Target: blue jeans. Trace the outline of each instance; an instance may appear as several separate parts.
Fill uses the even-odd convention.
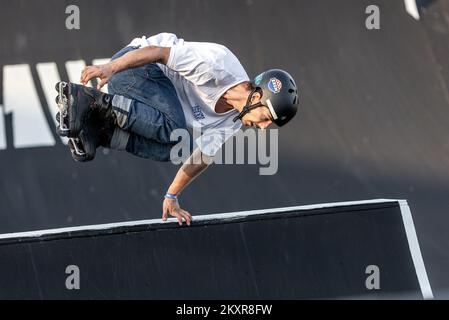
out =
[[[108,83],[108,89],[110,94],[114,95],[113,107],[117,117],[118,126],[130,135],[126,144],[126,151],[137,156],[158,161],[169,161],[171,148],[178,142],[169,140],[173,130],[180,129],[186,129],[186,120],[174,86],[155,63],[151,63],[144,66],[125,70],[112,76]],[[138,48],[132,47],[125,47],[113,56],[112,60],[116,59],[128,52]]]

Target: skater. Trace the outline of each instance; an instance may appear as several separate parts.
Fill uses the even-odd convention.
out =
[[[94,159],[96,149],[100,146],[107,148],[126,151],[137,156],[158,161],[170,161],[170,150],[179,142],[171,140],[171,133],[177,129],[191,129],[194,125],[201,128],[202,132],[209,132],[207,143],[197,142],[198,146],[178,172],[164,197],[162,217],[164,221],[170,216],[177,218],[180,225],[185,221],[190,226],[192,215],[179,207],[178,196],[186,186],[204,171],[223,144],[244,125],[264,129],[273,123],[282,127],[296,115],[299,101],[298,90],[294,80],[287,72],[276,69],[266,71],[251,81],[236,56],[227,48],[219,44],[199,42],[187,42],[170,33],[161,33],[149,38],[144,37],[135,39],[127,46],[114,55],[110,62],[103,65],[86,67],[82,72],[80,81],[82,85],[60,82],[55,86],[58,92],[57,101],[60,111],[57,116],[59,135],[69,137],[69,146],[75,161],[89,161]],[[84,86],[95,77],[98,81],[97,90]],[[109,94],[98,91],[107,83]]]

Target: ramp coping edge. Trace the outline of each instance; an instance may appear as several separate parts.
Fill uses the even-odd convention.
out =
[[[250,216],[263,215],[269,213],[279,213],[297,210],[298,211],[303,211],[317,209],[368,204],[395,202],[398,204],[399,200],[389,199],[375,199],[373,200],[352,201],[344,202],[328,203],[309,205],[287,207],[245,211],[194,216],[194,221],[208,221],[225,219],[240,218]],[[0,240],[15,238],[30,238],[66,233],[82,231],[89,231],[104,230],[122,227],[129,227],[142,225],[165,224],[178,222],[175,218],[171,218],[164,222],[160,219],[154,219],[135,221],[122,222],[82,226],[50,229],[30,231],[0,234]]]

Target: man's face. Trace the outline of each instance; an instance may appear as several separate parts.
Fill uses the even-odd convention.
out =
[[[262,106],[252,110],[243,117],[242,120],[243,125],[262,129],[266,129],[273,123],[271,114],[267,106]],[[252,97],[251,102],[253,104],[260,102],[261,96],[260,92],[255,92]]]
[[[272,118],[270,112],[268,108],[264,106],[262,106],[252,110],[243,117],[242,120],[243,125],[257,128],[264,129],[268,128],[272,123]]]

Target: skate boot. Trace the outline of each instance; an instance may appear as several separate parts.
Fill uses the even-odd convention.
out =
[[[106,148],[110,148],[110,144],[115,128],[115,117],[111,117],[109,112],[94,110],[89,116],[78,136],[74,138],[69,138],[68,145],[73,159],[78,162],[85,162],[92,161],[95,157],[97,148],[101,146]],[[59,111],[56,116],[57,123],[61,121]]]
[[[93,110],[102,110],[112,113],[112,95],[107,94],[97,90],[80,85],[64,82],[60,82],[56,84],[56,89],[58,92],[56,99],[58,106],[60,115],[57,130],[58,135],[73,138],[78,138],[86,122]]]
[[[98,141],[100,146],[106,148],[110,148],[111,144],[110,145],[115,130],[117,125],[116,115],[111,109],[107,110],[103,109],[104,110],[99,111],[99,118],[100,126],[98,132]]]

